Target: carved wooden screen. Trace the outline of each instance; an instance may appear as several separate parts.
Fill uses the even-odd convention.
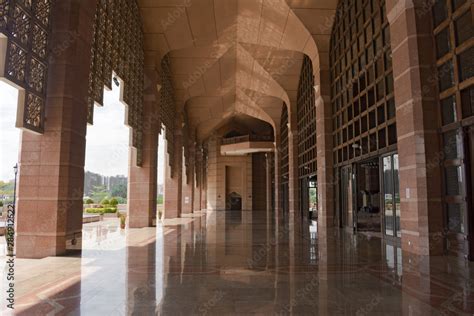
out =
[[[183,143],[183,163],[185,170],[186,179],[185,180],[188,185],[189,181],[189,180],[191,176],[190,171],[190,164],[192,163],[191,159],[192,159],[190,150],[191,142],[188,120],[186,112],[184,112],[183,115],[183,125],[184,125],[182,130],[183,140],[182,145]]]
[[[287,107],[284,103],[281,117],[280,134],[280,143],[281,175],[281,179],[283,185],[289,182],[289,154],[288,149],[289,151],[288,140],[288,114]]]
[[[50,24],[53,0],[0,0],[0,32],[6,36],[7,42],[4,77],[24,90],[24,104],[20,104],[20,119],[16,126],[39,133],[44,132],[44,121],[49,52],[49,43],[51,32]]]
[[[132,144],[137,150],[137,166],[142,164],[143,112],[144,64],[143,33],[139,8],[135,0],[99,0],[96,11],[92,49],[91,68],[89,80],[89,100],[88,123],[93,124],[93,112],[95,102],[103,106],[103,86],[111,88],[113,70],[124,82],[123,100],[128,107],[126,122],[132,129]]]
[[[333,108],[334,131],[333,135],[335,147],[334,152],[335,163],[339,165],[396,148],[397,143],[392,65],[389,27],[386,15],[384,1],[372,0],[344,0],[339,3],[331,36],[330,51],[331,77],[331,100]]]
[[[316,174],[316,111],[315,104],[314,81],[312,62],[306,55],[303,61],[299,83],[297,99],[298,143],[298,169],[299,177],[301,178]]]
[[[171,174],[173,174],[174,168],[173,166],[174,162],[174,137],[175,127],[174,125],[176,116],[175,109],[175,104],[172,84],[171,81],[170,60],[167,54],[163,59],[161,64],[162,70],[160,74],[162,86],[160,92],[160,99],[161,119],[162,123],[165,127],[165,137],[168,145],[167,147],[167,151],[169,155],[169,165],[171,169]]]

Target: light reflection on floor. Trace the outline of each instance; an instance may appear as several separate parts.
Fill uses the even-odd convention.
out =
[[[117,218],[84,225],[82,254],[63,257],[52,257],[39,260],[15,259],[15,281],[16,313],[23,315],[189,315],[193,314],[212,315],[243,314],[394,315],[472,315],[474,308],[473,265],[450,257],[418,257],[405,254],[396,246],[384,242],[374,234],[353,235],[337,231],[324,238],[318,236],[317,223],[281,223],[275,226],[274,215],[256,211],[243,213],[215,212],[188,215],[181,219],[164,221],[155,228],[121,230]],[[5,307],[6,265],[2,265],[1,307]]]

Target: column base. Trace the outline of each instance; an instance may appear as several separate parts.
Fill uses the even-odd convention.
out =
[[[136,215],[132,217],[134,218],[129,217],[128,220],[128,227],[131,228],[138,228],[153,227],[153,217],[145,216],[138,216]]]
[[[51,256],[55,256],[64,255],[66,252],[66,236],[47,236],[25,235],[17,235],[15,248],[17,249],[16,256],[18,258],[39,259]]]

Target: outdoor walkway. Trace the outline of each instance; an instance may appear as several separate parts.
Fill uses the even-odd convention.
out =
[[[352,236],[337,232],[324,244],[319,244],[315,225],[304,225],[301,231],[282,224],[276,230],[273,222],[266,219],[275,217],[264,212],[219,212],[206,214],[195,214],[166,222],[156,228],[120,230],[117,218],[84,225],[82,253],[65,257],[52,257],[39,260],[15,259],[15,296],[16,312],[23,315],[183,315],[270,314],[365,315],[471,315],[474,311],[473,277],[474,265],[451,257],[428,258],[412,257],[368,234]],[[2,268],[1,307],[5,306],[6,268]],[[4,249],[0,256],[4,265]]]

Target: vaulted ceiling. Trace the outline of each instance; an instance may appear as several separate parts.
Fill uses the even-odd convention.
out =
[[[325,66],[329,43],[329,39],[336,3],[332,0],[138,0],[141,10],[145,36],[146,61],[149,67],[155,67],[159,72],[162,58],[169,53],[171,64],[171,73],[177,109],[186,111],[191,126],[196,129],[197,136],[201,140],[205,139],[226,120],[241,114],[267,122],[278,130],[283,102],[294,109],[300,72],[304,54],[311,58],[315,72]]]

